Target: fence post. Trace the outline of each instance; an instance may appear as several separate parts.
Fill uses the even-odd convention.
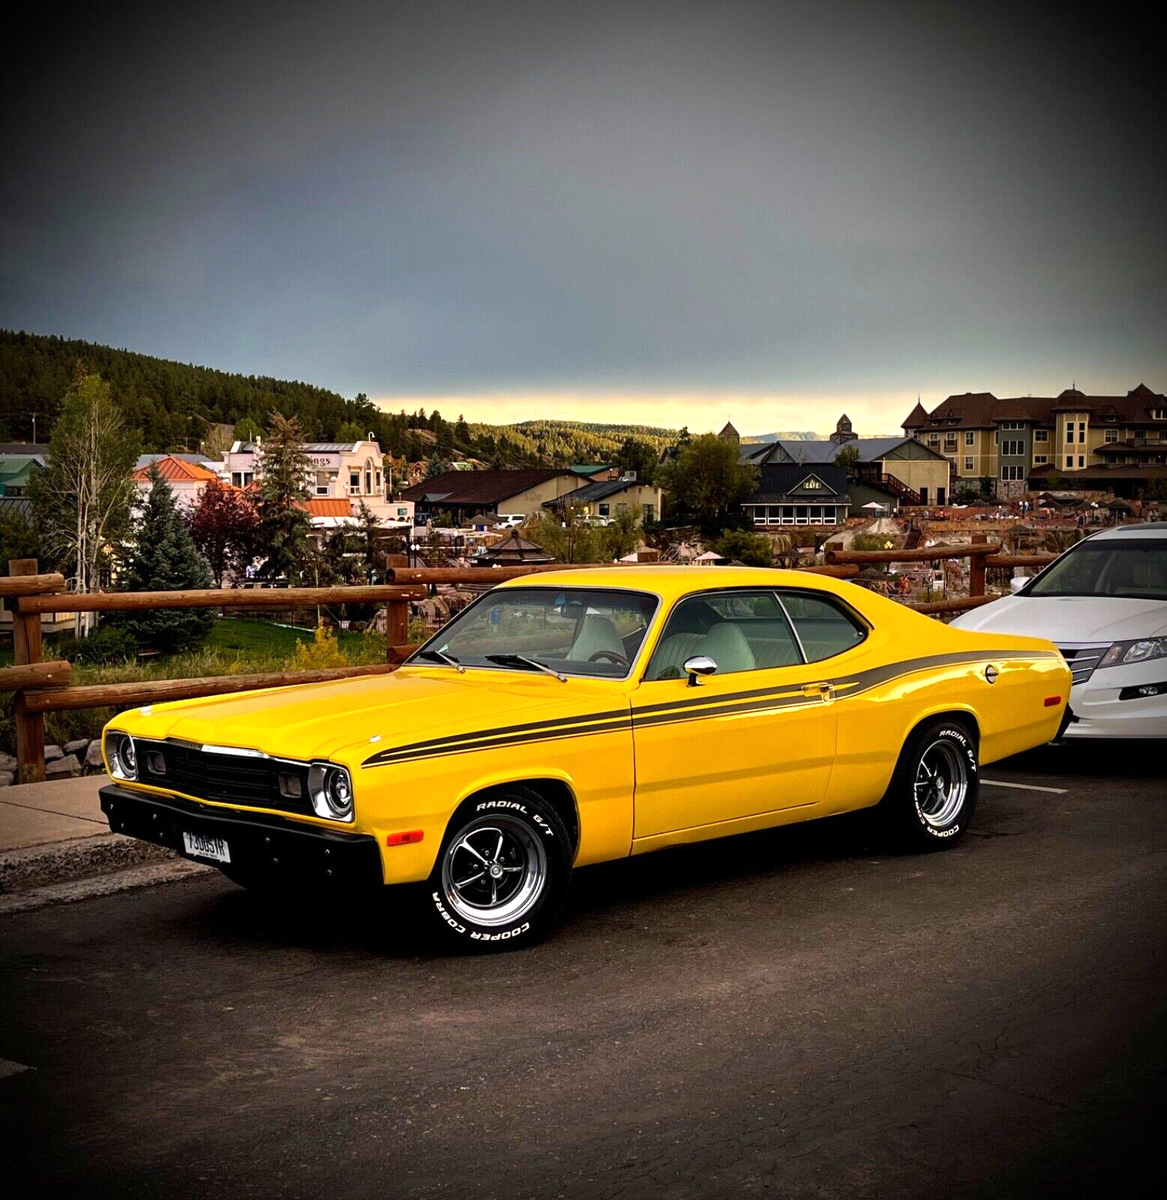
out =
[[[23,689],[15,692],[14,705],[17,761],[17,781],[22,784],[43,781],[45,777],[44,764],[44,716],[40,713],[30,713],[25,710],[25,699]],[[42,634],[40,613],[23,614],[18,611],[19,602],[12,613],[13,624],[14,662],[18,666],[42,662]],[[37,559],[12,559],[8,564],[10,576],[38,574]]]
[[[970,558],[969,591],[969,598],[984,596],[986,571],[984,554],[973,554]],[[974,544],[984,544],[987,540],[985,533],[975,533],[971,539]]]
[[[409,640],[408,635],[408,621],[409,615],[408,602],[404,600],[392,600],[386,603],[386,653],[387,661],[391,662],[395,661],[392,651],[393,647],[407,644]]]

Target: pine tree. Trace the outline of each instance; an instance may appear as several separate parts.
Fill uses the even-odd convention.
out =
[[[363,567],[365,578],[371,582],[380,582],[382,575],[381,571],[383,552],[380,545],[381,523],[363,499],[358,499],[358,523],[354,540],[357,548],[363,557]]]
[[[171,591],[208,588],[212,585],[211,569],[197,549],[175,502],[174,494],[155,466],[151,473],[151,488],[143,511],[134,524],[134,544],[122,581],[126,591]],[[117,623],[128,630],[139,643],[167,653],[182,652],[196,647],[206,640],[214,623],[214,612],[208,609],[178,610],[137,610],[118,615]]]
[[[260,469],[259,511],[261,544],[267,557],[259,571],[261,577],[271,580],[286,580],[289,585],[296,585],[307,568],[310,552],[308,541],[312,521],[303,503],[309,498],[308,482],[309,464],[302,447],[303,439],[298,421],[273,413],[267,436],[263,442]]]
[[[449,461],[441,456],[436,450],[426,461],[425,478],[430,479],[434,478],[450,470],[451,469]]]

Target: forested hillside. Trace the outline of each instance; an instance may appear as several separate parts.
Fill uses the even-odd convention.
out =
[[[304,383],[233,374],[65,338],[0,331],[0,425],[7,439],[31,439],[34,413],[38,438],[45,440],[78,364],[86,374],[96,373],[107,381],[129,424],[141,431],[146,450],[197,449],[212,424],[234,424],[249,417],[262,427],[274,409],[298,418],[310,437],[332,437],[345,421],[365,421],[379,414],[374,406],[346,400],[338,394]]]
[[[472,458],[494,468],[616,461],[646,473],[662,450],[676,441],[681,431],[661,427],[535,419],[512,425],[468,424],[460,415],[430,411],[387,413],[362,394],[352,399],[307,383],[236,374],[66,338],[0,330],[0,440],[30,440],[35,416],[37,439],[46,441],[63,396],[77,370],[102,376],[130,426],[139,431],[146,451],[198,450],[218,426],[244,433],[265,428],[274,410],[298,419],[308,440],[354,440],[373,431],[385,451],[410,461],[433,460],[435,467],[459,458]]]

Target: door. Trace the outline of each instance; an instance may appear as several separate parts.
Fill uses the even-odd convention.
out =
[[[822,668],[807,663],[795,629],[774,589],[713,590],[681,600],[671,613],[632,702],[636,773],[634,837],[640,838],[817,803],[824,799],[836,749],[837,717]],[[683,669],[684,661],[699,654],[711,657],[719,667],[692,687]]]

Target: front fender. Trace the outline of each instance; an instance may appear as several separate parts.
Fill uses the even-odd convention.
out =
[[[534,743],[520,743],[362,769],[355,781],[358,825],[374,833],[381,848],[386,882],[416,882],[429,878],[451,816],[466,799],[487,789],[550,778],[566,786],[574,800],[579,831],[575,862],[578,866],[628,856],[632,842],[634,781],[632,736],[630,727],[596,733],[565,733],[562,738]],[[390,834],[421,829],[422,841],[388,847],[385,840]]]

